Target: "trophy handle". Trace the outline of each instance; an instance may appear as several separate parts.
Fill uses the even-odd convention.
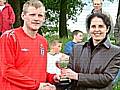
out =
[[[60,69],[61,69],[60,62],[61,61],[56,61],[56,66]]]

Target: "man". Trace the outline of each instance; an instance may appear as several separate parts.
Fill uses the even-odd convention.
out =
[[[93,4],[93,9],[91,13],[102,13],[106,15],[110,18],[111,24],[111,31],[113,31],[113,25],[114,27],[113,22],[111,15],[107,12],[106,12],[102,9],[103,1],[104,0],[92,0]]]
[[[94,10],[93,8],[92,13],[96,13],[100,12],[101,14],[102,10],[102,0],[93,0],[93,4]]]
[[[47,65],[47,47],[48,45],[46,39],[42,36],[37,33],[39,28],[40,28],[45,20],[45,8],[43,4],[38,0],[30,0],[25,3],[23,7],[23,11],[21,15],[21,16],[24,21],[23,27],[20,27],[6,32],[2,34],[1,38],[1,42],[0,44],[1,48],[0,55],[1,73],[2,77],[0,80],[1,80],[0,85],[0,90],[55,90],[55,86],[49,83],[55,83],[53,82],[57,81],[57,75],[47,73],[46,71]]]
[[[81,43],[83,40],[83,32],[79,30],[75,30],[72,32],[72,36],[73,40],[68,42],[65,44],[64,53],[68,55],[70,55],[72,53],[72,49],[76,43]]]

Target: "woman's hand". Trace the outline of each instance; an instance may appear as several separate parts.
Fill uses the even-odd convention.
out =
[[[63,69],[61,70],[63,75],[69,78],[74,80],[78,80],[78,73],[77,73],[70,69]]]

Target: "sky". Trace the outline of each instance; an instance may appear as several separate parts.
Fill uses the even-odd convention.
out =
[[[82,0],[82,1],[87,3],[86,7],[85,5],[81,14],[77,16],[77,22],[73,23],[74,22],[70,20],[69,19],[67,23],[69,24],[68,29],[71,29],[69,30],[74,31],[76,29],[83,31],[85,34],[86,30],[85,26],[86,28],[85,23],[85,22],[87,15],[91,13],[91,11],[93,8],[91,0]],[[108,1],[109,0],[104,0],[103,5],[102,7],[104,11],[108,12],[111,16],[113,20],[114,25],[116,20],[117,15],[118,5],[118,0],[114,0],[114,2],[113,3]]]

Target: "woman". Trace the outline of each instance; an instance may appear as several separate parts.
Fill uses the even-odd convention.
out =
[[[71,90],[112,90],[112,82],[118,72],[118,71],[120,64],[120,48],[116,46],[111,44],[109,40],[108,35],[110,31],[111,24],[110,20],[106,15],[102,14],[95,13],[90,15],[87,20],[87,25],[88,31],[91,37],[88,42],[87,42],[83,45],[78,44],[74,47],[72,55],[70,57],[70,61],[69,68],[71,69],[66,69],[62,70],[62,73],[71,79],[72,79]]]

